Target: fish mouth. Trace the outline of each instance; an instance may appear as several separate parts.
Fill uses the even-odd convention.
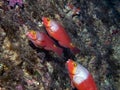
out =
[[[68,58],[68,62],[67,60],[65,64],[66,69],[68,69],[68,65],[70,61]]]
[[[32,35],[31,32],[28,31],[26,34],[27,38],[29,39],[36,40],[37,38],[37,37]]]
[[[69,63],[71,59],[68,59],[66,63]]]
[[[67,67],[69,62],[69,58],[68,61],[66,61],[65,65],[67,69]]]
[[[71,75],[75,75],[75,73],[74,73],[68,70],[70,69],[68,68],[70,63],[72,62],[72,59],[68,59],[68,61],[66,61],[65,66],[67,69],[69,74]]]
[[[71,59],[68,59],[65,64],[67,67],[68,65],[71,61]]]
[[[42,21],[46,18],[43,16],[42,19]]]
[[[48,24],[46,20],[46,17],[43,16],[42,19],[42,24],[45,25],[46,28],[49,28]]]
[[[27,32],[26,35],[27,36],[31,33],[29,32]]]

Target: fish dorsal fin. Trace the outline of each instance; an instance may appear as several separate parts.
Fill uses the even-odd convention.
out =
[[[73,77],[73,81],[77,84],[80,84],[81,83],[88,78],[89,73],[88,70],[81,65],[80,64],[77,66],[76,73]]]
[[[50,27],[51,25],[51,30],[52,32],[56,32],[57,31],[59,27],[57,23],[58,22],[51,21]]]

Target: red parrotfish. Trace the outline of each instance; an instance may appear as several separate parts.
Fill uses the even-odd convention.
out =
[[[73,45],[71,40],[69,36],[62,25],[56,21],[53,20],[47,17],[42,17],[42,20],[45,27],[49,35],[55,39],[56,40],[57,40],[60,45],[66,48],[68,48],[75,54],[79,53],[81,51]]]
[[[79,90],[98,90],[96,86],[95,82],[92,76],[88,71],[86,68],[81,65],[70,59],[66,62],[66,66],[71,80],[72,86],[78,89]]]
[[[28,32],[26,33],[28,34],[26,34],[29,40],[32,41],[33,44],[37,47],[41,47],[47,50],[54,51],[55,52],[60,56],[62,56],[62,52],[63,52],[62,48],[60,48],[56,46],[54,41],[45,33],[32,30]]]

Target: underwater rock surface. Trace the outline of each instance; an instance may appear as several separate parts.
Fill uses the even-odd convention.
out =
[[[91,74],[92,74],[97,85],[99,90],[120,90],[120,85],[119,87],[120,79],[120,48],[120,0],[98,0],[100,1],[94,0],[23,0],[24,7],[20,8],[17,4],[13,9],[9,5],[9,0],[0,0],[0,90],[72,90],[69,77],[66,69],[65,68],[65,63],[68,58],[74,58],[74,60],[78,62],[88,69]],[[69,51],[63,53],[65,54],[64,58],[59,57],[53,52],[45,50],[41,48],[37,48],[30,42],[26,36],[26,32],[30,30],[34,30],[38,31],[45,32],[45,28],[42,24],[42,16],[46,16],[54,19],[61,23],[65,28],[67,32],[71,38],[74,45],[80,49],[80,53],[74,56],[68,53]],[[69,7],[69,3],[75,7],[73,8]]]

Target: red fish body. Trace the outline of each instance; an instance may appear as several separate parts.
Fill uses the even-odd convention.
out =
[[[63,50],[55,45],[55,42],[46,34],[42,32],[35,31],[31,30],[33,31],[26,32],[28,33],[26,34],[29,39],[30,40],[31,40],[36,47],[41,47],[47,50],[50,50],[56,52],[60,57],[62,54],[62,52]]]
[[[75,54],[80,52],[80,50],[73,45],[69,36],[66,32],[63,26],[57,22],[53,20],[48,19],[50,18],[44,17],[42,18],[43,22],[44,26],[45,26],[47,31],[50,36],[57,40],[60,45],[67,48],[70,48],[73,53]]]
[[[88,70],[81,65],[77,63],[70,59],[66,62],[66,64],[70,78],[73,85],[75,87],[79,90],[98,90],[94,81],[93,77],[92,76],[88,71]]]

